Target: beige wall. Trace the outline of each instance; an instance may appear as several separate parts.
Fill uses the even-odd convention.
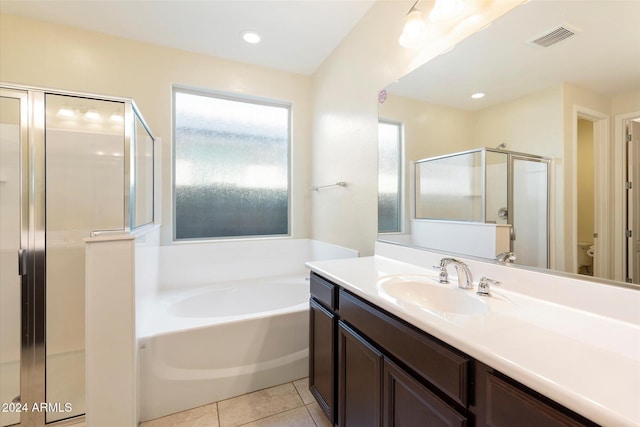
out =
[[[162,243],[171,242],[171,86],[177,84],[293,102],[293,209],[292,232],[294,237],[311,237],[356,249],[363,255],[372,254],[377,233],[377,95],[380,89],[444,51],[517,5],[521,0],[492,1],[482,17],[441,30],[423,49],[414,50],[401,48],[397,43],[405,15],[414,2],[405,0],[379,0],[312,77],[267,69],[62,26],[0,14],[0,80],[5,82],[134,98],[157,137],[163,138],[163,176]],[[348,186],[310,192],[308,186],[330,184],[340,180],[348,182]]]
[[[612,115],[628,114],[632,112],[640,112],[640,90],[636,91],[618,95],[613,97],[611,101],[611,111]]]
[[[481,18],[446,29],[422,49],[405,49],[398,45],[398,38],[401,33],[404,17],[414,2],[408,1],[377,1],[347,37],[314,74],[313,85],[313,166],[312,181],[315,186],[346,180],[349,186],[313,193],[312,198],[312,237],[359,250],[362,256],[373,253],[377,232],[377,152],[378,92],[396,80],[444,51],[517,5],[519,1],[492,2]],[[429,8],[428,3],[423,3],[425,12]]]
[[[292,236],[299,238],[309,237],[309,172],[311,135],[310,110],[311,76],[278,71],[110,36],[94,32],[6,15],[0,15],[0,82],[11,83],[134,98],[154,134],[163,140],[163,217],[162,238],[164,244],[169,243],[172,237],[171,186],[171,99],[172,85],[176,84],[216,91],[230,92],[288,102],[293,104],[292,195]]]
[[[550,259],[552,268],[563,268],[565,251],[563,219],[567,206],[563,201],[565,164],[564,160],[563,133],[562,85],[557,85],[524,96],[517,99],[478,111],[474,116],[474,147],[496,147],[503,142],[509,150],[553,158],[550,172],[551,186],[550,194],[552,214],[550,224]]]
[[[411,173],[410,162],[430,157],[466,150],[472,148],[473,113],[449,107],[432,104],[405,97],[390,94],[384,103],[379,105],[379,117],[385,119],[402,123],[404,132],[404,186],[405,190],[404,205],[404,214],[405,232],[409,232],[411,215],[410,208],[410,186]]]
[[[508,150],[557,158],[562,156],[562,113],[561,109],[562,93],[562,87],[558,85],[529,94],[514,100],[480,110],[474,114],[473,147],[495,147],[504,142]]]

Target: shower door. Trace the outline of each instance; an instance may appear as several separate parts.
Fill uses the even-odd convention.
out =
[[[85,413],[84,240],[96,231],[124,232],[129,230],[130,185],[128,173],[132,128],[126,131],[125,123],[133,123],[133,111],[130,104],[117,100],[113,101],[2,86],[0,90],[0,402],[0,426],[41,426],[79,417]]]
[[[537,267],[549,268],[549,186],[548,173],[549,161],[545,159],[534,158],[513,154],[510,160],[510,205],[508,209],[513,230],[512,237],[512,251],[516,253],[518,264]]]
[[[27,370],[23,371],[21,332],[27,328],[28,324],[22,324],[23,300],[27,298],[26,278],[19,264],[22,255],[26,254],[27,238],[23,231],[27,226],[28,197],[21,197],[25,188],[21,185],[23,175],[27,170],[26,162],[27,132],[27,93],[23,91],[0,89],[0,401],[3,405],[0,415],[0,427],[21,423],[20,401],[21,391],[21,373],[26,376]]]
[[[85,411],[85,357],[84,302],[85,288],[84,239],[96,231],[125,231],[125,159],[125,132],[124,121],[125,103],[67,95],[45,94],[45,206],[46,336],[45,401],[59,404],[46,412],[46,423],[82,415]]]
[[[46,425],[68,425],[82,420],[85,409],[85,238],[105,233],[128,233],[131,229],[150,225],[154,220],[154,138],[132,100],[66,93],[2,84],[0,88],[0,406],[0,426],[40,427]]]

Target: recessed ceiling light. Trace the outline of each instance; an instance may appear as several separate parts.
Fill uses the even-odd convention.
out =
[[[250,44],[256,44],[260,42],[261,41],[261,37],[257,32],[253,31],[245,31],[242,33],[242,37],[244,41]]]
[[[485,95],[484,93],[480,92],[476,93],[475,92],[472,96],[471,94],[471,98],[475,99],[479,99],[484,97]]]

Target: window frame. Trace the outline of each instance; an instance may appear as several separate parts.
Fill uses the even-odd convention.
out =
[[[198,242],[259,240],[279,238],[292,238],[292,192],[293,188],[292,175],[292,145],[293,132],[292,128],[293,106],[291,102],[281,101],[243,94],[211,90],[179,85],[172,85],[171,119],[171,131],[172,135],[171,148],[171,201],[172,223],[172,243],[183,243]],[[176,93],[181,93],[238,102],[242,102],[257,105],[285,108],[287,109],[287,234],[225,236],[192,238],[177,238],[176,233],[177,220],[176,211],[176,127]]]

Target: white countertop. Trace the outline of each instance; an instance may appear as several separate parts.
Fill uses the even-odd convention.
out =
[[[414,304],[404,302],[391,297],[379,286],[380,280],[386,276],[397,274],[436,275],[435,271],[382,256],[306,263],[311,270],[462,351],[481,362],[505,374],[591,420],[604,426],[640,426],[640,325],[558,303],[546,298],[534,297],[510,289],[509,280],[503,280],[503,287],[492,289],[493,296],[485,299],[490,307],[487,313],[472,315],[454,315],[429,311]],[[459,289],[460,292],[470,292],[475,296],[475,291]],[[451,284],[441,286],[457,287],[453,279]]]

